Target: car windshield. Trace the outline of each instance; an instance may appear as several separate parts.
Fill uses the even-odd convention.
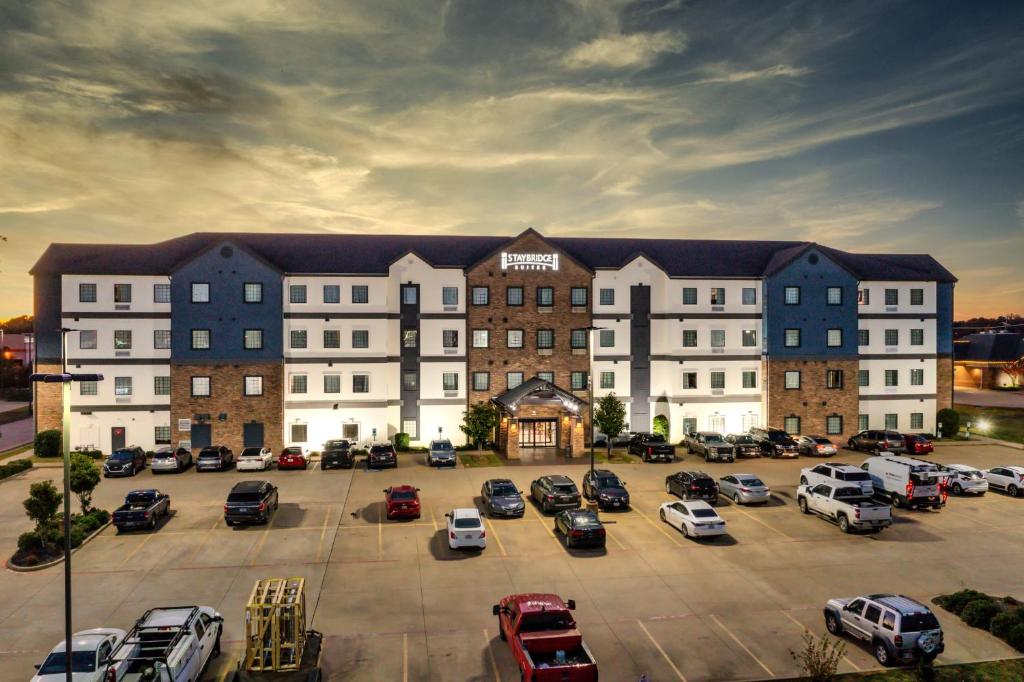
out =
[[[831,444],[831,441],[825,438],[813,438],[812,441],[818,444],[827,445]]]
[[[230,492],[227,501],[232,502],[246,503],[251,502],[257,502],[262,499],[262,495],[257,491],[248,491],[244,492]]]
[[[132,506],[147,505],[153,500],[153,494],[146,492],[130,492],[126,497],[126,503]]]
[[[170,458],[175,456],[175,451],[168,449],[166,450],[159,450],[155,452],[153,456],[155,459],[164,458]]]
[[[134,457],[134,453],[129,450],[117,450],[111,454],[110,459],[117,461],[131,461]]]
[[[479,519],[468,517],[455,518],[453,524],[456,529],[480,529],[480,523]]]
[[[597,526],[601,524],[595,515],[583,513],[585,514],[577,514],[573,515],[573,524],[578,527]]]
[[[745,435],[735,436],[733,439],[734,442],[738,444],[751,444],[754,442],[751,436]]]
[[[693,516],[697,518],[707,518],[716,517],[717,513],[711,509],[693,509],[692,512]]]
[[[345,448],[350,447],[349,441],[345,440],[330,440],[325,443],[325,448]]]
[[[303,450],[299,447],[288,447],[281,453],[287,455],[301,455]]]
[[[438,441],[433,443],[430,449],[437,450],[442,450],[446,451],[454,449],[451,443],[447,441]]]
[[[568,613],[548,612],[538,612],[523,616],[520,628],[520,632],[533,632],[553,630],[563,630],[570,629],[574,626],[574,622],[571,618]]]
[[[219,457],[219,451],[216,449],[203,449],[199,455],[200,458],[207,457]]]
[[[918,632],[935,629],[938,629],[940,626],[935,616],[930,612],[925,613],[903,614],[901,621],[901,632]]]
[[[620,488],[624,487],[619,478],[615,476],[605,476],[596,478],[596,486],[599,488]]]
[[[373,446],[371,449],[371,454],[390,454],[391,450],[388,446]]]
[[[241,453],[241,457],[259,457],[263,454],[261,448],[245,448]]]
[[[859,471],[855,472],[837,472],[836,479],[854,482],[867,481],[871,481],[870,475],[864,471]]]
[[[710,443],[714,443],[723,442],[723,437],[718,434],[711,434],[706,436],[706,441]]]
[[[574,494],[577,492],[575,484],[571,483],[566,483],[564,484],[554,484],[553,488],[556,493],[563,494]]]
[[[782,431],[771,431],[767,433],[769,439],[773,442],[782,443],[786,443],[790,441],[791,437],[786,432]]]
[[[391,498],[395,500],[410,500],[415,499],[415,491],[393,491],[391,494]]]
[[[665,443],[665,438],[660,434],[653,434],[648,436],[643,439],[649,443]]]
[[[72,672],[77,673],[91,673],[95,671],[96,655],[94,651],[73,651],[71,656]],[[65,652],[52,652],[45,660],[38,670],[38,675],[52,675],[65,673],[66,667],[66,657]]]
[[[763,487],[764,483],[758,478],[742,478],[738,479],[741,484],[747,486],[759,487]]]
[[[492,496],[515,496],[519,495],[519,491],[511,484],[498,484],[492,486]]]

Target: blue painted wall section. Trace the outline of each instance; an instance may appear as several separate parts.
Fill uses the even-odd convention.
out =
[[[36,360],[41,363],[52,361],[59,362],[62,354],[60,329],[62,325],[61,311],[62,299],[61,275],[38,275],[34,275],[34,305],[33,305]]]
[[[953,326],[954,283],[937,283],[936,306],[937,319],[936,324],[937,333],[936,346],[937,355],[951,355],[953,351]]]

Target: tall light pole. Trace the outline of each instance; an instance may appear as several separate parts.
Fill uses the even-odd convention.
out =
[[[588,387],[589,409],[590,422],[589,427],[590,432],[589,436],[590,444],[590,469],[592,476],[595,469],[594,425],[594,383],[593,379],[594,359],[594,339],[593,332],[601,330],[606,328],[591,325],[585,328],[588,335],[589,365],[588,370]]]

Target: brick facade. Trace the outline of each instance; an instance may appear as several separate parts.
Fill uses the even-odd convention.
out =
[[[947,408],[952,408],[954,372],[953,359],[950,357],[943,357],[939,356],[936,361],[936,411]]]
[[[62,404],[61,385],[57,383],[48,383],[34,382],[33,387],[34,392],[33,405],[36,432],[53,429],[61,429],[62,415]],[[39,363],[36,370],[39,373],[60,373],[62,369],[60,364],[47,364]]]
[[[762,368],[765,390],[763,394],[765,425],[783,429],[785,418],[793,415],[801,418],[800,430],[802,434],[826,435],[836,442],[844,442],[857,432],[859,407],[858,369],[860,365],[856,359],[814,360],[770,360],[763,361]],[[841,370],[843,374],[843,388],[826,388],[826,370]],[[827,434],[826,418],[835,415],[842,416],[842,434]],[[795,370],[801,373],[800,389],[785,389],[785,372]]]

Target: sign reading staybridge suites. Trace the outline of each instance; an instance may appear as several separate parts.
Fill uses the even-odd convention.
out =
[[[517,253],[501,252],[501,270],[545,270],[558,271],[559,267],[559,255],[556,253]]]

